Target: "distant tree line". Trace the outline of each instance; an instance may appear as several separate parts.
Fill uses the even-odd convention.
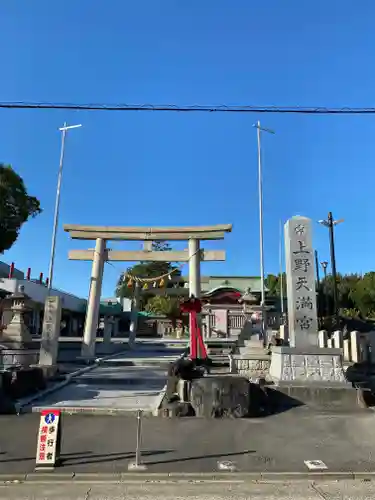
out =
[[[337,274],[338,305],[341,316],[362,318],[375,319],[375,272],[369,272],[363,275],[357,274]],[[318,313],[321,318],[334,315],[333,287],[334,283],[331,274],[322,279],[317,287],[317,297]],[[271,274],[267,276],[266,283],[268,290],[268,294],[272,296],[280,296],[280,275],[273,275]],[[286,285],[286,277],[284,272],[283,277],[283,287],[285,298],[287,294]]]

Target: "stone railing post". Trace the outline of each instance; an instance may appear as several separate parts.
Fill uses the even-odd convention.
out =
[[[327,348],[328,346],[328,332],[325,330],[320,330],[318,333],[318,338],[319,344],[318,344],[320,348]]]

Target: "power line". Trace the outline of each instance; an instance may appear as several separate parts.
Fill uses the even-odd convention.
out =
[[[242,106],[220,105],[215,106],[205,105],[193,105],[181,106],[170,104],[164,105],[142,104],[144,105],[95,103],[87,104],[35,102],[0,102],[0,109],[30,109],[77,110],[100,111],[148,111],[171,112],[181,112],[234,113],[267,113],[290,114],[320,114],[324,115],[345,114],[375,114],[375,107],[369,107],[352,108],[348,107],[326,107],[318,106],[314,107],[294,106],[260,106],[246,105]]]

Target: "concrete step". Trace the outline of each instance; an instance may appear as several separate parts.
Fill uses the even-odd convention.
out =
[[[83,385],[92,386],[99,390],[105,389],[109,387],[117,388],[122,387],[134,387],[141,386],[149,390],[158,391],[162,390],[166,383],[166,377],[154,378],[156,377],[145,378],[147,377],[139,378],[135,377],[131,378],[119,379],[103,380],[99,381],[95,379],[88,379],[90,378],[82,379],[78,378],[72,380],[72,383]]]
[[[106,366],[111,366],[115,367],[116,366],[131,367],[154,368],[159,368],[165,370],[167,370],[170,364],[177,360],[176,356],[175,357],[160,359],[154,358],[128,358],[130,359],[115,361],[117,360],[111,360],[106,362]]]
[[[239,347],[238,350],[240,355],[248,357],[251,357],[251,359],[260,359],[264,357],[269,357],[268,351],[267,350],[263,348],[243,347]]]

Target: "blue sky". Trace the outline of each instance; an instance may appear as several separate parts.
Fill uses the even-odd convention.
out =
[[[60,143],[58,128],[65,121],[84,125],[68,134],[54,284],[73,293],[87,296],[90,270],[89,263],[67,261],[68,249],[90,247],[86,242],[72,242],[62,230],[62,223],[117,225],[190,225],[233,223],[233,231],[224,242],[207,243],[206,247],[227,249],[227,262],[202,265],[203,274],[250,275],[259,274],[256,134],[251,125],[259,118],[264,126],[275,129],[275,136],[264,136],[265,273],[277,273],[279,222],[299,213],[315,220],[326,217],[328,210],[346,221],[336,230],[337,264],[339,272],[365,272],[373,269],[374,219],[372,204],[374,196],[375,116],[328,116],[119,112],[0,110],[1,145],[0,161],[12,164],[23,177],[30,193],[40,198],[44,213],[24,226],[18,241],[2,258],[22,269],[32,267],[33,275],[47,274]],[[260,1],[246,0],[198,0],[78,1],[26,0],[2,3],[0,36],[2,77],[0,81],[0,101],[27,101],[180,104],[374,106],[375,71],[373,63],[375,3],[371,0]],[[329,258],[327,231],[316,224],[313,241],[322,261]],[[106,267],[103,296],[112,295],[117,276],[127,263]]]

